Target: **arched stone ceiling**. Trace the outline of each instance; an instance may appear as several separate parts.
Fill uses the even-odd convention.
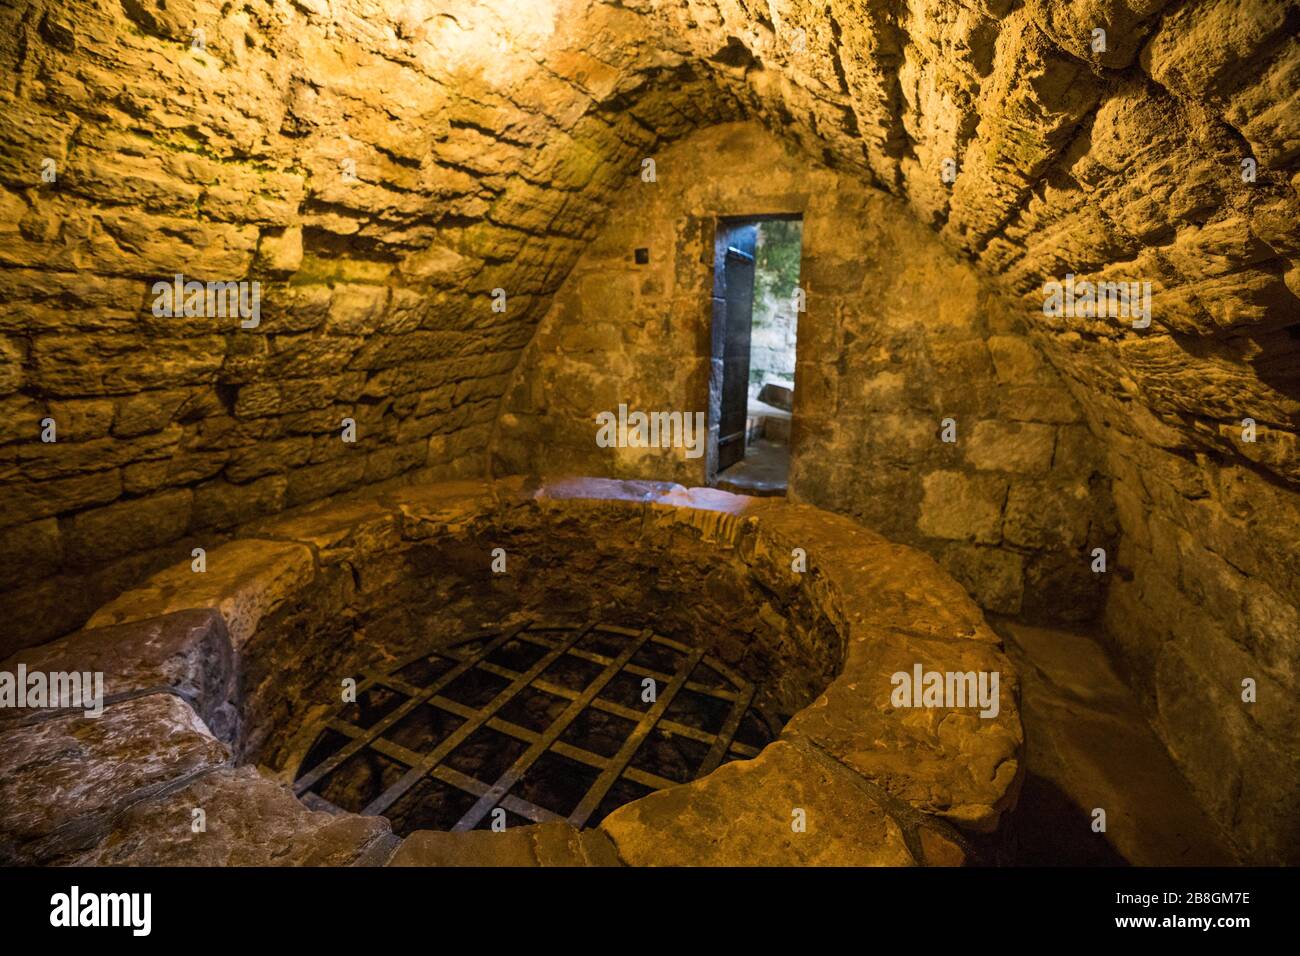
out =
[[[601,216],[605,198],[659,143],[698,126],[756,113],[820,158],[906,198],[919,217],[1039,314],[1056,362],[1116,401],[1138,400],[1163,420],[1227,451],[1241,417],[1293,433],[1300,420],[1296,193],[1300,8],[1293,2],[918,0],[591,2],[587,0],[294,0],[219,6],[202,0],[97,0],[67,5],[36,0],[6,14],[8,97],[32,108],[6,111],[6,180],[32,180],[34,153],[66,163],[63,189],[51,205],[4,195],[19,236],[9,239],[5,265],[122,276],[181,268],[192,250],[209,272],[262,266],[309,290],[312,277],[373,279],[434,293],[408,305],[431,334],[493,324],[464,298],[500,287],[519,297],[508,321],[491,325],[491,350],[514,351]],[[1115,320],[1041,318],[1042,282],[1065,274],[1154,283],[1153,328],[1140,333]],[[1235,448],[1294,480],[1300,478],[1293,438]],[[35,349],[36,372],[60,382],[60,357]],[[462,348],[456,337],[427,339],[428,359]],[[1243,183],[1240,162],[1257,161],[1257,181]],[[1094,27],[1106,30],[1106,52],[1092,52]],[[228,372],[260,361],[221,356]],[[204,31],[204,52],[192,50],[195,28]],[[955,182],[942,179],[944,161],[955,163]],[[356,182],[341,176],[343,163],[355,164]]]

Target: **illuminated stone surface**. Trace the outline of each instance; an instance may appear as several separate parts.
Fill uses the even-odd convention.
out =
[[[628,346],[691,327],[691,289],[631,282],[623,263],[602,273],[597,254],[630,254],[628,216],[646,190],[701,177],[703,158],[675,170],[669,151],[735,123],[763,125],[793,151],[812,205],[805,235],[826,253],[810,263],[810,339],[800,341],[801,391],[829,413],[793,425],[793,494],[930,552],[987,609],[1034,619],[1100,617],[1130,685],[1197,794],[1251,860],[1296,860],[1300,772],[1300,640],[1297,292],[1300,50],[1289,0],[899,0],[889,3],[782,1],[755,13],[728,0],[317,2],[69,4],[36,0],[0,14],[0,210],[0,656],[67,634],[140,582],[267,519],[335,495],[543,466],[568,471],[593,449],[563,426],[618,402]],[[262,283],[260,324],[244,330],[228,317],[156,317],[151,285],[175,276]],[[1044,316],[1044,282],[1077,278],[1152,283],[1151,327],[1112,318]],[[643,216],[634,246],[655,245],[652,265],[687,259],[700,236]],[[684,405],[702,381],[698,367],[681,360],[646,370]],[[951,516],[923,480],[942,471],[968,507]],[[684,476],[612,459],[594,471],[630,479]],[[955,407],[961,439],[945,464],[933,433]],[[705,213],[736,206],[746,193],[718,185]],[[1016,469],[997,443],[968,455],[963,438],[1014,441]],[[1103,546],[1111,568],[1100,583],[1080,557]],[[302,547],[346,553],[326,531]],[[645,158],[660,159],[655,186],[639,180]],[[1013,439],[1008,423],[1035,425],[1036,441]],[[58,423],[58,443],[37,441],[45,417]],[[342,419],[356,419],[360,441],[339,441]],[[1260,688],[1255,705],[1240,700],[1244,678]],[[342,571],[321,585],[342,602]],[[496,288],[509,294],[505,313],[490,311]],[[833,216],[816,211],[853,194]]]

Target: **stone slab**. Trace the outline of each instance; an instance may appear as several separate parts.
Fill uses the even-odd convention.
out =
[[[329,566],[396,545],[400,534],[395,510],[371,499],[353,502],[337,503],[286,518],[279,518],[258,523],[249,530],[259,537],[291,540],[311,547],[322,565]]]
[[[1014,806],[1022,771],[1019,756],[1024,741],[1017,708],[1018,683],[1009,661],[994,646],[974,641],[953,642],[884,631],[868,634],[859,630],[850,641],[844,671],[813,704],[795,715],[784,728],[782,740],[809,740],[891,794],[916,808],[978,833],[995,831],[1002,813]],[[914,674],[917,663],[925,672],[995,672],[999,675],[998,714],[982,718],[979,706],[955,707],[936,706],[894,707],[894,673]]]
[[[788,742],[777,741],[752,760],[730,762],[700,781],[659,791],[614,810],[599,827],[609,835],[623,860],[634,866],[864,866],[909,866],[915,864],[899,825],[857,786],[848,771],[832,769]],[[798,833],[794,828],[797,810],[802,812],[805,829]]]
[[[476,830],[465,833],[418,831],[407,837],[389,862],[390,866],[438,866],[507,867],[564,866],[616,866],[621,862],[607,836],[595,830],[579,831],[562,821],[510,828],[503,831]]]
[[[127,700],[107,708],[101,718],[66,716],[14,728],[0,735],[0,864],[42,864],[95,845],[121,812],[170,788],[181,787],[200,774],[227,764],[228,750],[211,735],[193,710],[178,696],[162,693]]]
[[[183,697],[218,738],[228,742],[236,735],[237,714],[231,699],[234,691],[234,656],[224,619],[216,609],[194,609],[134,622],[80,631],[53,642],[21,651],[0,664],[0,671],[15,673],[20,663],[29,671],[103,673],[105,705],[152,691],[169,690]],[[24,720],[49,717],[49,712],[0,711],[0,720],[9,715]]]
[[[393,839],[386,819],[309,810],[287,789],[246,766],[212,771],[181,790],[128,809],[116,820],[101,844],[69,861],[74,866],[346,866],[369,862]],[[196,830],[196,810],[202,810],[201,829]]]
[[[139,620],[186,609],[214,607],[221,611],[236,650],[253,635],[260,620],[277,610],[312,580],[317,570],[311,550],[302,544],[256,539],[240,539],[214,549],[206,554],[206,572],[194,572],[189,561],[169,568],[152,577],[144,586],[128,591],[96,612],[87,624],[88,629]]]

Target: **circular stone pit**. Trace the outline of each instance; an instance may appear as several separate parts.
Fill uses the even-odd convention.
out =
[[[0,724],[0,807],[0,835],[0,862],[138,864],[319,864],[948,865],[976,861],[1020,789],[1022,742],[1015,675],[976,605],[929,557],[815,507],[654,482],[572,479],[543,484],[515,478],[412,486],[268,521],[208,553],[203,574],[185,561],[116,598],[75,635],[18,654],[2,667],[105,672],[107,707],[99,719],[64,713],[25,714]],[[307,810],[287,787],[325,715],[338,706],[342,678],[408,659],[485,624],[540,617],[643,626],[708,652],[758,686],[757,700],[787,721],[778,738],[752,759],[727,762],[704,778],[634,799],[584,831],[560,822],[458,833],[420,830],[400,839],[382,817]],[[978,707],[896,707],[892,704],[893,676],[922,672],[999,674],[999,711],[983,718]],[[69,795],[55,806],[41,797],[57,785]],[[193,832],[195,807],[204,808],[206,831]],[[54,761],[36,759],[50,747],[62,748]]]

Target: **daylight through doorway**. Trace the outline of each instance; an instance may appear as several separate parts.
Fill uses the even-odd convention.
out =
[[[797,216],[758,216],[720,220],[716,232],[712,300],[710,419],[710,484],[735,492],[754,495],[784,495],[788,484],[798,318],[805,300],[799,284],[802,220]]]

